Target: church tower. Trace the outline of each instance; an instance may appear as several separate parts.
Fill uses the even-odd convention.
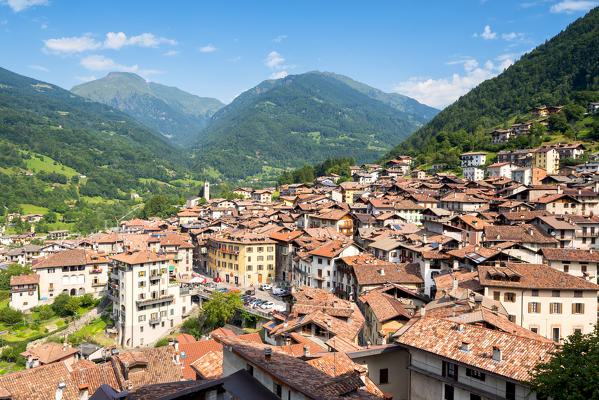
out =
[[[210,199],[210,185],[208,181],[206,180],[204,183],[203,194],[202,198],[203,196],[208,202]]]

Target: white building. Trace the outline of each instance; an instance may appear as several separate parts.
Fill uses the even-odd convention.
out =
[[[24,275],[11,276],[10,280],[11,292],[11,299],[9,306],[14,309],[22,311],[25,311],[37,306],[39,302],[38,297],[39,275],[35,274],[22,274]]]
[[[489,177],[503,177],[507,178],[512,179],[512,171],[520,167],[510,162],[501,162],[499,163],[495,163],[488,166],[487,169]]]
[[[470,167],[464,167],[463,170],[463,178],[472,181],[479,181],[484,179],[484,170],[480,168],[472,166],[468,166]]]
[[[486,153],[482,152],[467,152],[469,153],[464,153],[460,155],[461,161],[461,166],[464,167],[481,166],[485,164],[486,160]]]
[[[118,341],[121,346],[128,347],[134,347],[152,344],[171,330],[182,323],[183,316],[191,311],[191,297],[188,289],[181,287],[179,283],[171,282],[169,278],[168,258],[150,251],[140,251],[133,253],[124,253],[111,256],[114,262],[111,276],[111,297],[113,301],[113,316],[118,332]]]

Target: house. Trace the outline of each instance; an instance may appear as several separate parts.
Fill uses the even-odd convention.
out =
[[[558,152],[559,156],[560,162],[562,162],[566,159],[570,158],[571,159],[577,159],[583,156],[586,148],[582,143],[577,143],[565,144],[559,143],[551,146]]]
[[[242,196],[244,200],[245,199],[252,199],[253,195],[253,189],[249,187],[238,187],[233,190],[233,193],[239,196]]]
[[[483,199],[466,193],[460,192],[453,192],[449,193],[440,199],[440,203],[439,207],[443,208],[450,211],[467,212],[474,212],[476,211],[488,203],[488,200]]]
[[[47,235],[47,239],[55,240],[66,239],[70,234],[69,230],[57,230],[53,231],[49,231]]]
[[[7,253],[6,257],[9,262],[13,263],[17,263],[23,265],[31,265],[35,258],[40,257],[40,252],[43,246],[28,244],[21,247],[11,248]]]
[[[581,164],[580,164],[576,166],[576,172],[579,173],[598,173],[599,171],[599,162],[589,162]]]
[[[540,216],[534,219],[532,223],[544,231],[544,232],[553,237],[559,242],[558,247],[563,248],[574,248],[577,243],[576,231],[580,229],[578,225],[571,223],[567,220],[554,215],[548,215],[544,216]]]
[[[17,310],[24,311],[28,310],[38,305],[39,275],[35,274],[24,274],[10,277],[11,295],[11,300],[9,304],[10,307]]]
[[[547,175],[546,170],[540,168],[534,167],[518,167],[520,168],[513,169],[511,179],[524,185],[540,185]]]
[[[469,153],[464,153],[460,155],[461,163],[461,168],[468,167],[478,167],[484,165],[486,161],[486,152],[467,152]]]
[[[406,309],[400,300],[386,293],[375,290],[364,294],[358,298],[358,303],[362,310],[365,320],[364,328],[362,334],[362,342],[372,345],[382,345],[391,342],[393,334],[399,330],[412,317],[412,313]]]
[[[426,172],[422,170],[418,169],[411,171],[411,177],[414,179],[424,179],[426,176]]]
[[[395,362],[406,366],[394,375],[409,391],[409,399],[504,399],[508,400],[525,399],[532,400],[536,399],[536,394],[530,392],[527,382],[531,377],[531,372],[538,363],[548,361],[556,347],[553,343],[458,322],[428,317],[416,319],[395,334],[395,342],[406,351],[396,353],[394,357]]]
[[[506,143],[508,142],[510,137],[514,136],[514,132],[512,130],[506,129],[498,129],[496,130],[495,130],[490,133],[491,137],[491,139],[490,143],[493,144],[497,144]]]
[[[504,177],[512,180],[512,172],[519,166],[510,162],[499,162],[490,165],[486,168],[490,178],[491,177]]]
[[[534,149],[519,149],[515,150],[502,150],[497,153],[497,163],[509,162],[513,163],[521,167],[528,167],[532,166],[533,156]]]
[[[20,354],[26,359],[26,369],[35,368],[44,365],[61,362],[68,366],[72,365],[77,359],[78,350],[68,345],[51,342],[50,342],[34,347]]]
[[[274,192],[274,190],[270,189],[258,189],[260,190],[255,190],[252,194],[252,199],[261,203],[268,203],[272,202],[272,196]]]
[[[467,179],[471,181],[480,181],[484,179],[484,170],[480,168],[473,166],[463,167],[463,175],[464,179]]]
[[[533,153],[533,165],[544,170],[549,174],[557,174],[559,171],[560,160],[560,156],[557,150],[550,146],[545,146],[535,150]]]
[[[343,202],[349,204],[354,204],[354,199],[356,195],[365,192],[366,186],[362,184],[355,182],[343,182],[340,184],[341,188],[343,197]]]
[[[599,114],[599,103],[597,102],[590,102],[588,106],[587,107],[587,111],[590,115],[594,115]]]
[[[32,268],[39,277],[39,294],[41,300],[51,300],[63,292],[73,296],[80,296],[87,293],[91,293],[97,298],[102,297],[106,292],[108,281],[108,273],[109,259],[102,254],[90,250],[74,249],[61,251],[49,255],[35,263]]]
[[[337,231],[347,236],[353,236],[354,230],[354,218],[348,210],[342,209],[327,209],[325,208],[318,211],[318,213],[308,215],[308,226],[312,228],[325,227],[332,227]]]
[[[597,282],[597,276],[599,261],[599,252],[592,250],[570,249],[544,248],[540,251],[542,251],[544,263],[551,267],[569,274],[575,276],[595,282]]]
[[[564,338],[576,332],[583,334],[591,332],[596,324],[597,315],[597,293],[599,288],[596,284],[543,264],[508,263],[504,266],[480,266],[478,270],[480,284],[484,287],[484,295],[502,303],[509,315],[511,321],[558,343]]]

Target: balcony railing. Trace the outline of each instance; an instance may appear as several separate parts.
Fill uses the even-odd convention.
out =
[[[151,325],[155,325],[160,323],[161,322],[161,318],[153,318],[155,319],[150,319],[149,324]]]
[[[97,283],[92,283],[92,287],[102,287],[107,285],[107,282],[95,282]]]
[[[156,304],[171,302],[175,299],[173,295],[165,295],[167,296],[162,296],[155,298],[137,300],[136,302],[138,306],[142,306]]]
[[[102,272],[102,269],[100,268],[94,268],[96,269],[92,269],[88,272],[91,274],[98,274]]]

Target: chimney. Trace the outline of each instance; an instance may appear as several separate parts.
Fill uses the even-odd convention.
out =
[[[327,318],[326,323],[328,327],[331,327],[332,326],[332,322],[330,318]]]
[[[467,341],[462,341],[461,345],[460,350],[464,352],[470,352],[472,348],[472,346],[471,342]]]
[[[423,240],[422,240],[424,244],[427,244],[428,243],[428,239],[426,234],[423,235]]]
[[[303,348],[303,357],[308,358],[306,357],[310,357],[310,349],[309,345],[304,345]]]
[[[493,361],[498,362],[498,363],[502,361],[502,351],[500,347],[494,346],[493,345],[493,350],[492,357]]]
[[[55,400],[62,400],[63,398],[63,389],[67,388],[66,387],[66,383],[64,382],[60,382],[58,385],[58,387],[55,393]]]
[[[457,277],[454,276],[453,279],[452,290],[456,291],[458,288],[458,282],[459,284]]]
[[[456,327],[456,330],[459,332],[463,332],[464,328],[464,325],[460,323],[460,325],[459,323]]]
[[[383,268],[382,267],[379,271],[379,272],[381,276],[385,276],[385,272]]]
[[[78,386],[79,392],[79,400],[88,400],[89,396],[89,386],[85,384]]]
[[[558,194],[562,194],[563,192],[562,188],[559,184],[557,187],[557,192]]]
[[[420,309],[420,315],[423,319],[426,315],[426,310],[424,306],[423,305]]]
[[[266,361],[269,362],[271,359],[272,352],[272,348],[270,347],[266,347],[264,350],[264,356]]]
[[[179,344],[178,340],[175,339],[174,342],[174,349],[177,353],[179,350]]]

